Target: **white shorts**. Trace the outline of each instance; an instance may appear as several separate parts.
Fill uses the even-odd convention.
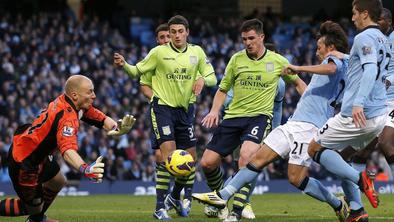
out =
[[[388,108],[388,112],[387,121],[386,120],[385,126],[390,126],[388,127],[394,128],[394,101],[387,101]]]
[[[361,149],[367,146],[373,139],[379,135],[382,130],[387,119],[387,115],[383,115],[366,120],[366,128],[357,128],[354,123],[352,117],[343,117],[340,113],[329,119],[323,127],[319,129],[314,138],[316,142],[327,148],[338,150],[351,146],[357,150]]]
[[[281,125],[276,128],[264,139],[264,143],[283,158],[289,157],[289,163],[293,164],[298,165],[309,167],[312,161],[308,154],[308,148],[309,144],[313,137],[316,133],[318,129],[317,127],[310,123],[294,121],[289,121],[285,124]]]

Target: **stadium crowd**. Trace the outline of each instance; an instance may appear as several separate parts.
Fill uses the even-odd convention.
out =
[[[85,74],[95,82],[96,102],[104,113],[114,118],[127,113],[134,115],[137,120],[131,133],[119,138],[108,138],[104,132],[81,125],[79,132],[79,153],[88,162],[94,161],[100,154],[106,158],[106,180],[133,180],[154,181],[155,162],[150,140],[149,103],[139,90],[139,80],[129,78],[122,69],[116,69],[112,63],[113,52],[121,52],[130,64],[134,64],[147,54],[151,45],[137,38],[127,38],[123,36],[106,21],[101,21],[96,17],[78,21],[72,16],[59,13],[51,14],[41,13],[25,19],[21,15],[1,14],[0,19],[0,53],[1,57],[0,82],[0,181],[8,181],[7,164],[7,152],[11,143],[12,134],[19,124],[30,122],[48,102],[61,92],[66,79],[72,74]],[[311,19],[298,19],[284,23],[278,15],[270,14],[256,15],[264,21],[266,32],[266,41],[275,43],[279,52],[285,56],[292,64],[307,65],[316,64],[315,51],[315,37],[320,23]],[[227,62],[235,52],[243,48],[238,29],[242,19],[219,19],[210,22],[197,18],[191,19],[190,42],[201,45],[209,57],[219,81],[222,79]],[[197,149],[200,154],[210,138],[210,132],[200,125],[201,120],[209,111],[216,88],[206,88],[197,100],[195,132],[198,140]],[[286,122],[293,112],[299,98],[294,87],[288,87],[285,93],[282,123]],[[266,168],[260,178],[266,180],[286,177],[286,162],[279,160]],[[70,180],[81,180],[79,173],[74,171],[63,162],[60,169]],[[320,179],[330,179],[330,175],[320,169],[315,163],[311,168],[311,176]],[[348,19],[343,19],[339,22],[347,31],[350,43],[356,33]],[[379,155],[373,155],[370,165],[384,171],[384,164]],[[224,165],[228,176],[232,174],[232,156],[225,158]],[[159,22],[150,20],[146,24],[152,33]],[[137,25],[146,19],[136,17],[131,20],[130,26]],[[301,74],[301,78],[308,83],[310,78],[307,74]],[[202,174],[197,173],[197,179],[201,179]],[[388,169],[385,177],[391,177]]]

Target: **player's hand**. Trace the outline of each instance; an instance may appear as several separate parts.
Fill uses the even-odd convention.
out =
[[[294,65],[289,64],[283,68],[282,73],[282,74],[289,75],[293,75],[298,73],[299,71],[299,66],[296,66]]]
[[[212,112],[212,111],[210,112],[205,116],[201,122],[203,127],[210,128],[214,126],[217,126],[219,122],[219,114],[216,112]]]
[[[90,179],[96,183],[101,183],[102,181],[104,171],[104,167],[105,165],[102,161],[103,157],[101,156],[99,157],[98,157],[96,161],[90,164],[86,164],[86,163],[80,166],[80,172],[86,177]]]
[[[366,127],[366,118],[363,111],[363,107],[361,107],[353,106],[352,110],[352,114],[353,120],[355,124],[355,126],[359,128],[363,128]]]
[[[193,92],[196,96],[200,95],[205,83],[205,81],[203,77],[201,77],[197,79],[193,85],[193,89],[192,87]]]
[[[133,126],[136,120],[133,115],[130,115],[128,114],[124,116],[123,119],[119,119],[116,126],[112,130],[108,131],[107,135],[110,136],[118,136],[123,135],[129,133],[129,132]]]
[[[123,67],[125,64],[125,60],[123,55],[122,57],[122,55],[118,53],[114,53],[114,65],[118,67]]]
[[[345,55],[345,54],[336,50],[332,51],[328,52],[329,53],[325,56],[333,56],[339,59],[344,59]]]

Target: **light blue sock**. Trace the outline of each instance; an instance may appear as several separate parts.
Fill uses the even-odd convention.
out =
[[[328,191],[326,187],[317,180],[313,178],[309,177],[308,183],[306,185],[303,191],[308,195],[323,202],[324,202],[328,203],[331,207],[335,209],[339,207],[341,205],[341,201],[335,196],[330,192]]]
[[[233,175],[232,175],[228,177],[224,183],[223,187],[226,187],[233,178]]]
[[[359,180],[359,175],[360,173],[352,167],[346,163],[338,153],[334,151],[329,149],[324,149],[326,150],[323,150],[320,156],[320,164],[325,167],[328,171],[342,178],[343,179],[348,179],[352,181],[357,184]]]
[[[358,185],[349,180],[345,180],[342,180],[342,187],[346,197],[348,200],[350,205],[350,209],[355,210],[357,210],[363,207],[360,190]]]
[[[231,198],[239,189],[245,185],[245,184],[250,183],[257,177],[260,172],[251,170],[252,169],[247,168],[243,168],[234,176],[228,184],[228,185],[223,188],[219,193],[222,198],[222,199],[227,200]]]

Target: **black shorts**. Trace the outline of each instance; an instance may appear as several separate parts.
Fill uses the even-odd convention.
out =
[[[156,138],[157,144],[157,149],[163,142],[170,141],[175,141],[176,143],[177,149],[185,149],[196,146],[196,139],[193,126],[194,120],[194,105],[190,104],[187,111],[183,108],[175,108],[165,105],[160,105],[157,98],[153,98],[150,111],[151,111],[152,128],[154,132]]]
[[[60,168],[58,164],[53,156],[48,156],[43,163],[37,166],[32,165],[28,160],[19,163],[14,160],[12,156],[12,144],[8,155],[9,168],[9,175],[13,184],[14,189],[21,200],[29,205],[39,205],[42,198],[42,184],[48,181],[57,175],[60,170]]]
[[[207,149],[211,150],[219,154],[224,157],[230,154],[240,145],[245,141],[251,141],[260,144],[262,140],[267,133],[267,131],[271,129],[271,118],[265,115],[260,115],[255,117],[240,117],[228,119],[223,120],[215,130],[212,137],[211,141],[207,144]]]

